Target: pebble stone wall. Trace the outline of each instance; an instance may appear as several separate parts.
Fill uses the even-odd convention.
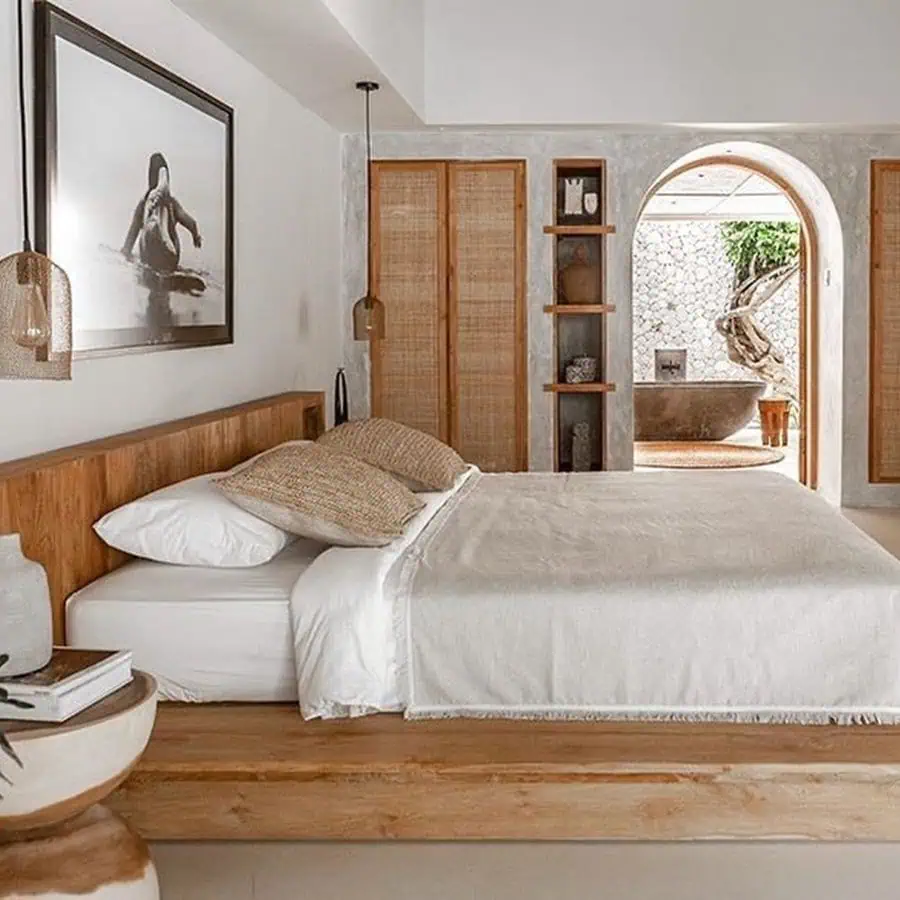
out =
[[[686,221],[668,222],[643,220],[637,228],[634,251],[634,380],[639,381],[654,380],[654,350],[687,348],[688,352],[687,379],[696,381],[746,379],[753,377],[752,373],[728,360],[724,339],[716,332],[714,321],[726,307],[733,280],[733,269],[727,258],[718,222]],[[785,361],[796,383],[799,371],[799,279],[797,275],[759,310],[757,321],[785,356]]]

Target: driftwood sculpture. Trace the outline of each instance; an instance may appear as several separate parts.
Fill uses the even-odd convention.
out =
[[[716,319],[716,329],[726,340],[729,360],[748,369],[771,385],[778,394],[798,403],[797,387],[785,366],[784,354],[776,348],[755,319],[754,312],[779,291],[799,271],[799,262],[781,266],[764,274],[752,276],[736,287],[732,294],[727,311]]]
[[[792,223],[741,222],[727,225],[723,229],[731,260],[735,265],[735,284],[726,311],[715,320],[716,329],[725,339],[729,359],[772,385],[775,393],[798,404],[798,387],[785,365],[785,357],[760,326],[754,314],[799,272],[799,247],[797,226]]]

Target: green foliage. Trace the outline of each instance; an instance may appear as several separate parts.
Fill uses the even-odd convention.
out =
[[[0,730],[0,751],[21,767],[21,762],[2,730]],[[5,704],[21,708],[30,708],[32,704],[10,698],[6,689],[0,686],[0,705]],[[8,654],[0,654],[0,667],[4,666],[9,659]],[[9,780],[0,770],[0,780],[5,781],[9,784]]]
[[[800,250],[800,231],[798,223],[762,221],[736,221],[723,223],[721,229],[728,258],[734,266],[736,283],[740,284],[753,274],[758,276],[772,270],[794,262],[798,259]]]

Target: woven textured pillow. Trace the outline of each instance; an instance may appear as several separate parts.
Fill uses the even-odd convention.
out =
[[[382,469],[401,479],[414,491],[448,491],[468,466],[453,449],[430,435],[393,421],[377,418],[346,423],[324,434],[316,441],[320,445],[339,450],[375,467]]]
[[[287,444],[260,456],[257,460],[217,479],[215,484],[228,498],[248,512],[286,531],[326,543],[345,546],[382,546],[401,536],[408,521],[424,506],[424,502],[388,474],[338,451],[311,443],[307,444]]]

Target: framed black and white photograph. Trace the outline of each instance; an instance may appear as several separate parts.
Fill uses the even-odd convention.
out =
[[[76,357],[233,343],[233,109],[49,3],[36,6],[36,50],[37,244],[66,270],[72,283],[73,347]]]

